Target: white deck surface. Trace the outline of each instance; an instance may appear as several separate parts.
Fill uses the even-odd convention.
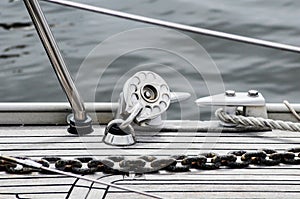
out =
[[[84,156],[94,156],[102,158],[112,155],[138,156],[145,155],[153,155],[163,157],[178,154],[196,155],[202,152],[211,151],[223,154],[233,150],[245,150],[252,151],[263,148],[275,149],[279,151],[300,146],[300,132],[284,132],[274,131],[254,133],[218,133],[164,132],[158,133],[142,132],[138,133],[138,143],[132,146],[120,148],[105,145],[101,142],[103,133],[103,128],[96,127],[94,133],[85,137],[80,137],[68,134],[64,126],[40,126],[38,127],[0,127],[0,152],[5,155],[17,156],[38,157],[51,155],[69,158]],[[223,169],[207,171],[201,170],[192,170],[186,173],[169,173],[164,171],[159,174],[148,174],[135,180],[125,179],[120,175],[113,176],[97,173],[89,177],[99,179],[137,189],[147,191],[166,198],[300,198],[300,165],[287,165],[281,164],[277,166],[251,166],[245,169]],[[0,172],[0,198],[80,198],[144,198],[139,195],[99,185],[59,175],[50,175],[35,173],[28,175],[14,175]]]

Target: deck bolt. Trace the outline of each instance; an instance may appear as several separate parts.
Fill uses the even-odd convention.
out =
[[[256,90],[249,90],[248,93],[249,96],[252,97],[257,97],[259,92]]]
[[[226,90],[225,93],[226,96],[231,97],[235,96],[235,91],[233,90]]]

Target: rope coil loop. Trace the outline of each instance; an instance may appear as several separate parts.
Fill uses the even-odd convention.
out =
[[[278,120],[266,119],[258,117],[247,117],[239,115],[230,115],[224,112],[225,111],[221,108],[217,110],[216,110],[215,114],[218,119],[225,123],[236,124],[234,125],[250,126],[264,128],[268,128],[280,130],[289,131],[293,131],[300,132],[300,123],[296,123],[285,121]]]

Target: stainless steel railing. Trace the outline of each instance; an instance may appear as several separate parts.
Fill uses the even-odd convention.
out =
[[[76,133],[77,127],[84,133],[88,133],[92,131],[91,124],[91,119],[86,113],[84,104],[78,92],[69,72],[56,42],[48,24],[41,8],[38,0],[24,0],[24,2],[33,22],[51,63],[59,81],[65,93],[72,108],[73,114],[69,119],[69,122],[71,126],[69,129],[71,133]]]

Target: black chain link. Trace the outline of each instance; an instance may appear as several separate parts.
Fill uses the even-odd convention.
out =
[[[219,169],[219,168],[221,165],[221,160],[219,155],[215,153],[209,152],[211,153],[206,153],[200,154],[200,158],[201,156],[204,157],[206,159],[205,162],[197,167],[196,168],[196,169],[200,169],[209,170]]]
[[[7,173],[14,174],[29,174],[35,171],[43,173],[48,173],[45,171],[40,169],[36,169],[34,168],[28,167],[13,163],[10,163],[4,160],[0,160],[0,171],[6,171]],[[51,164],[47,161],[43,159],[30,159],[38,163],[42,164],[42,166],[47,167],[51,166],[49,165]],[[24,157],[16,157],[16,158],[25,160],[30,158]]]
[[[233,155],[236,159],[231,161],[227,161],[226,164],[227,164],[226,166],[230,168],[244,168],[249,166],[250,162],[249,160],[245,161],[247,160],[242,160],[242,156],[248,152],[246,151],[241,150],[239,151],[232,151],[227,154],[229,155]]]
[[[281,156],[277,156],[276,158],[275,154],[278,154],[278,152],[274,150],[268,149],[262,149],[261,151],[265,152],[267,154],[266,158],[262,159],[261,158],[261,163],[264,165],[268,166],[272,166],[279,165],[281,162]]]
[[[41,164],[45,167],[49,167],[54,164],[55,168],[59,170],[85,175],[100,172],[117,175],[128,175],[131,173],[139,174],[148,173],[156,173],[164,170],[168,172],[188,172],[193,169],[202,170],[209,170],[229,168],[245,168],[251,165],[273,166],[281,164],[287,164],[300,165],[300,148],[292,148],[286,150],[283,152],[277,152],[276,150],[268,149],[263,149],[252,152],[242,151],[232,151],[225,155],[219,155],[213,152],[196,155],[198,156],[174,155],[169,158],[160,158],[153,156],[142,156],[135,159],[128,159],[123,156],[110,156],[105,159],[100,160],[89,157],[80,157],[73,159],[65,159],[54,156],[47,156],[40,159],[31,159]],[[31,168],[8,162],[4,160],[0,159],[0,171],[4,171],[13,174],[28,174],[34,172],[46,173],[44,170]],[[15,157],[22,159],[30,159],[26,157]]]

